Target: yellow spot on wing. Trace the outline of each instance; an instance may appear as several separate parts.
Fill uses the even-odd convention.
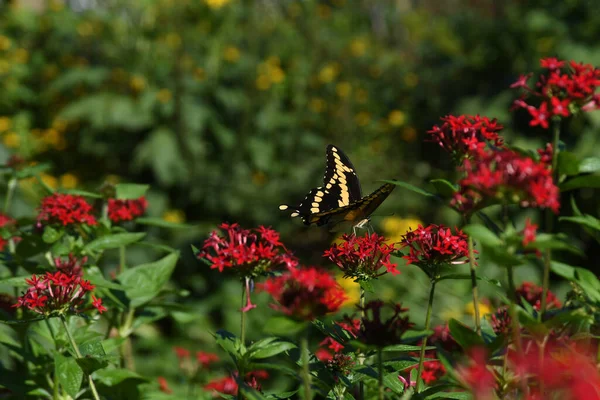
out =
[[[279,209],[283,211],[284,210],[286,210],[290,207],[287,205],[283,204],[279,206]]]

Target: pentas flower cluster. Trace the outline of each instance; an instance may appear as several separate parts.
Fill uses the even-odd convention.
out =
[[[454,264],[463,264],[467,262],[468,250],[467,236],[461,230],[456,230],[455,234],[448,228],[442,225],[432,224],[426,227],[419,225],[417,229],[407,232],[403,237],[401,244],[401,248],[409,248],[409,254],[402,257],[407,260],[407,264],[414,264],[418,265],[431,273],[437,270],[438,266]]]
[[[84,224],[92,226],[97,224],[96,217],[92,214],[93,208],[82,196],[56,193],[44,198],[39,209],[37,220],[40,224],[71,226],[80,224]]]
[[[16,225],[16,220],[6,215],[7,214],[0,213],[0,227],[9,231],[14,229]],[[6,246],[9,242],[10,238],[7,238],[0,236],[0,251],[3,251]],[[14,237],[13,238],[11,233],[12,240],[20,240],[20,238]]]
[[[596,68],[591,65],[571,61],[567,62],[553,58],[541,59],[541,67],[546,70],[538,79],[533,88],[527,83],[533,74],[522,75],[516,82],[512,84],[510,88],[524,89],[524,94],[514,102],[514,109],[522,108],[527,110],[531,117],[530,126],[539,126],[545,129],[549,128],[549,121],[554,117],[560,118],[567,117],[576,113],[580,110],[587,111],[598,109],[600,105],[600,94],[595,93],[600,84],[600,69]],[[531,97],[541,99],[541,103],[536,100],[535,105],[528,102]]]
[[[222,394],[231,395],[238,395],[238,385],[236,379],[236,375],[234,372],[234,376],[229,376],[213,379],[202,388],[207,391],[213,392],[213,397],[218,398],[222,398]],[[256,370],[247,373],[244,379],[244,383],[250,387],[260,392],[262,389],[261,381],[265,380],[269,378],[269,373],[264,370]]]
[[[503,126],[497,123],[496,119],[491,120],[486,117],[467,115],[463,115],[457,116],[449,115],[440,119],[444,122],[441,126],[436,125],[426,133],[430,135],[430,140],[438,144],[446,151],[452,155],[453,159],[459,162],[464,158],[473,156],[483,151],[488,143],[496,147],[503,147],[503,139],[497,132],[503,129]]]
[[[404,315],[409,310],[398,304],[391,303],[387,304],[380,300],[374,300],[369,302],[359,309],[365,314],[361,319],[361,324],[360,328],[356,333],[357,339],[363,343],[378,347],[383,347],[394,344],[399,343],[403,335],[415,325],[409,321],[409,317]],[[392,312],[386,313],[390,316],[386,318],[383,314],[384,309],[388,309]]]
[[[77,276],[81,277],[83,274],[83,267],[87,261],[87,256],[81,257],[83,258],[78,258],[72,254],[69,254],[66,260],[59,257],[54,258],[54,264],[57,269],[67,275],[72,276]]]
[[[137,199],[120,200],[112,198],[108,200],[108,217],[113,223],[117,223],[125,221],[130,221],[141,216],[145,213],[148,203],[145,197],[141,197]]]
[[[298,263],[281,242],[279,233],[272,229],[261,226],[257,229],[250,230],[241,228],[237,223],[229,224],[223,223],[219,227],[226,232],[224,236],[214,230],[205,241],[202,250],[196,255],[209,261],[212,269],[218,269],[220,273],[226,269],[235,268],[244,277],[263,275],[274,268],[285,267],[295,267]]]
[[[512,204],[517,204],[523,207],[548,208],[557,214],[560,206],[559,189],[555,184],[548,164],[536,161],[511,150],[486,151],[472,160],[465,160],[463,168],[467,175],[459,183],[459,189],[455,194],[450,204],[461,212],[466,214],[471,213],[492,201],[497,201]]]
[[[27,284],[30,286],[25,294],[18,298],[15,307],[25,307],[37,313],[47,317],[53,315],[63,315],[69,312],[78,313],[86,311],[91,308],[85,306],[85,295],[96,287],[88,281],[84,280],[79,275],[69,275],[60,271],[53,273],[47,272],[45,276],[41,277],[34,275],[30,279],[26,279]],[[92,295],[92,306],[101,313],[107,310],[102,304],[102,299]]]
[[[385,244],[386,238],[375,233],[371,234],[367,233],[361,237],[345,234],[342,236],[341,243],[335,244],[329,249],[325,251],[323,256],[329,259],[341,269],[344,273],[344,277],[351,278],[357,281],[376,278],[388,272],[395,275],[400,272],[396,269],[398,264],[390,262],[390,257],[393,252],[397,250],[393,245]],[[380,272],[381,267],[385,268],[385,272]]]
[[[492,399],[496,398],[494,394],[497,385],[496,380],[494,375],[487,365],[487,354],[485,348],[472,348],[468,354],[469,360],[457,368],[457,373],[459,381],[472,392],[474,399]]]
[[[518,380],[524,381],[530,392],[528,399],[547,399],[554,398],[558,399],[575,400],[583,399],[590,400],[600,400],[600,376],[596,364],[596,350],[587,354],[569,345],[563,345],[550,342],[542,349],[531,341],[522,354],[518,354],[514,351],[509,351],[509,367],[515,374]]]
[[[295,319],[302,320],[312,320],[337,311],[347,298],[346,294],[331,274],[313,267],[305,268],[290,268],[280,276],[267,279],[265,283],[261,285],[262,289],[270,294],[277,303],[271,306]]]

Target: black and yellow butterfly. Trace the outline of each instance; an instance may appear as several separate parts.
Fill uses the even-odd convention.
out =
[[[303,201],[297,206],[291,206],[283,204],[279,206],[279,210],[292,210],[291,217],[300,217],[304,224],[308,225],[313,224],[319,226],[326,225],[333,226],[345,221],[351,223],[355,227],[362,227],[368,223],[370,216],[389,195],[396,186],[387,182],[369,195],[362,197],[360,184],[354,168],[347,156],[337,147],[329,145],[326,152],[327,160],[323,186],[311,189]]]

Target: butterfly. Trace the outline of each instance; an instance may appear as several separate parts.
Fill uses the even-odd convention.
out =
[[[360,184],[354,168],[348,157],[338,148],[333,145],[328,145],[326,153],[326,170],[322,186],[311,189],[302,202],[297,206],[292,206],[285,204],[278,206],[281,211],[292,210],[291,217],[300,217],[305,225],[315,224],[319,226],[326,225],[332,226],[344,222],[350,222],[354,228],[363,227],[369,223],[371,215],[396,187],[393,183],[386,183],[369,195],[362,197]]]

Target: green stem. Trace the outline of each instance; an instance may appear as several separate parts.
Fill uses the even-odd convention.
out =
[[[83,358],[75,341],[70,331],[64,315],[61,315],[60,319],[61,319],[64,328],[70,343],[78,359]],[[91,375],[88,375],[88,380],[91,391],[94,399],[96,400],[100,400],[100,398]]]
[[[301,355],[302,371],[302,375],[304,391],[304,400],[312,400],[311,385],[311,379],[309,361],[308,336],[308,330],[306,330],[303,335],[301,339]]]
[[[379,388],[378,395],[378,399],[380,400],[384,400],[384,395],[383,374],[383,352],[381,347],[379,347],[378,350],[378,390]]]
[[[120,336],[126,338],[121,345],[121,354],[123,362],[124,367],[132,371],[135,371],[135,361],[133,355],[133,349],[131,337],[133,321],[135,313],[135,308],[130,308],[125,316],[125,320],[122,325],[119,331]]]
[[[509,297],[511,301],[510,304],[509,311],[511,319],[511,328],[513,339],[514,344],[516,348],[517,354],[523,354],[521,340],[520,329],[517,312],[516,311],[516,304],[518,301],[517,297],[515,283],[514,285],[513,266],[507,266]]]
[[[416,389],[418,394],[421,390],[422,382],[421,374],[422,375],[424,364],[425,352],[427,344],[427,336],[425,336],[422,341],[417,375],[417,382]],[[430,291],[427,311],[425,325],[425,330],[428,331],[430,327],[430,323],[432,311],[433,303],[436,281],[432,278]]]
[[[11,178],[8,183],[8,185],[3,208],[3,212],[4,214],[8,214],[14,193],[15,190],[18,182],[16,178]]]
[[[246,291],[246,287],[245,282],[242,282],[242,287],[241,306],[240,313],[241,311],[240,332],[240,336],[241,342],[244,346],[245,344],[246,330],[246,312],[244,312],[245,302]]]
[[[361,325],[365,319],[366,313],[364,308],[365,304],[365,290],[361,285],[360,290],[359,304],[361,312]],[[359,400],[364,400],[364,385],[363,381],[359,381]],[[365,353],[361,351],[358,355],[357,359],[359,364],[359,365],[363,365],[366,359]]]
[[[479,307],[478,293],[477,278],[475,261],[474,244],[473,239],[470,235],[468,238],[468,242],[469,260],[470,270],[472,289],[472,294],[474,310],[475,324],[476,330],[479,335],[481,335],[481,327]]]

